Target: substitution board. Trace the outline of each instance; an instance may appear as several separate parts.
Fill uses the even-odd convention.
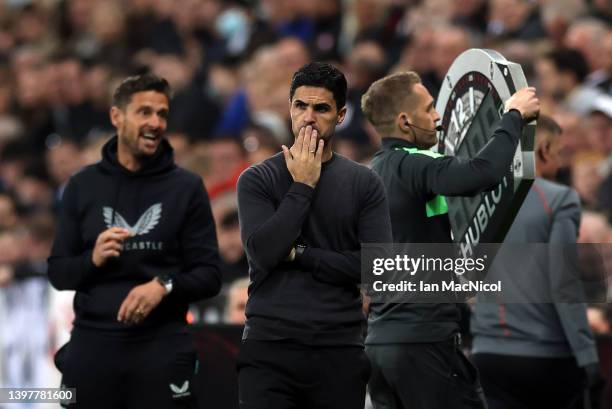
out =
[[[503,113],[505,101],[517,90],[527,87],[527,82],[520,65],[509,61],[496,51],[484,49],[470,49],[458,56],[451,66],[440,89],[436,104],[444,130],[438,133],[439,142],[438,149],[441,154],[456,156],[464,160],[474,157],[493,135]],[[447,197],[453,240],[459,245],[464,256],[473,255],[475,247],[480,243],[498,243],[503,241],[535,177],[534,147],[535,121],[525,125],[513,160],[500,184],[491,190],[472,197]]]

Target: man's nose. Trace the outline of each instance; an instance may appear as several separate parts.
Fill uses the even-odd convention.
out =
[[[315,114],[314,110],[311,108],[307,108],[305,112],[304,118],[304,122],[307,124],[311,124],[315,122],[316,121]]]
[[[434,110],[433,115],[434,115],[433,118],[434,122],[438,122],[441,118],[439,114],[435,108],[432,110]]]
[[[153,114],[148,118],[147,125],[151,128],[156,129],[160,128],[160,127],[162,123],[162,119],[159,115],[155,114]]]

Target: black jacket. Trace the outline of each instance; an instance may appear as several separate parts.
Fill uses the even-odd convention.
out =
[[[518,111],[512,110],[502,117],[500,124],[489,143],[473,158],[468,161],[462,161],[455,157],[444,157],[429,151],[418,150],[415,145],[402,139],[383,138],[383,149],[376,154],[371,166],[382,178],[388,196],[394,243],[452,243],[450,224],[447,211],[437,204],[444,200],[442,196],[470,196],[495,186],[509,169],[520,137],[523,123]],[[460,311],[456,304],[373,304],[370,308],[370,318],[366,343],[413,342],[432,342],[447,339],[459,330]]]
[[[59,224],[49,262],[49,278],[54,287],[61,290],[77,290],[74,305],[76,318],[73,325],[101,329],[128,330],[161,325],[168,322],[184,322],[189,302],[216,295],[220,291],[221,279],[218,265],[219,259],[214,224],[207,195],[200,177],[174,165],[172,148],[164,139],[157,152],[138,172],[131,172],[119,164],[117,157],[117,137],[113,137],[103,148],[102,162],[86,167],[70,179],[63,196]],[[140,325],[130,327],[116,321],[119,307],[132,288],[149,281],[159,274],[166,274],[173,278],[173,289]],[[96,268],[92,261],[92,253],[98,235],[111,226],[127,227],[134,234],[125,241],[120,257],[108,260],[101,268]]]

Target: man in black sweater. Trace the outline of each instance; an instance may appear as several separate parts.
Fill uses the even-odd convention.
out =
[[[497,185],[512,162],[524,122],[536,116],[539,110],[539,102],[532,87],[517,91],[506,103],[504,115],[490,142],[472,159],[462,162],[454,157],[444,157],[429,150],[437,142],[435,124],[440,118],[434,107],[433,99],[415,72],[404,72],[391,75],[375,82],[362,98],[362,109],[368,119],[382,136],[382,149],[373,158],[373,169],[382,177],[389,199],[394,243],[452,243],[452,238],[446,204],[443,196],[472,195]],[[456,304],[374,303],[370,306],[370,313],[366,345],[373,368],[370,391],[375,409],[409,408],[413,409],[480,408],[483,403],[476,372],[457,347],[457,335],[459,331],[460,311]]]
[[[63,375],[63,386],[77,389],[77,403],[70,406],[76,408],[154,408],[196,407],[191,387],[196,363],[196,352],[186,325],[187,303],[218,294],[221,284],[216,236],[208,198],[200,177],[175,166],[171,145],[163,138],[169,110],[170,89],[166,80],[152,75],[128,77],[115,91],[110,117],[118,132],[103,148],[101,162],[85,168],[71,178],[63,195],[59,223],[49,262],[48,275],[53,286],[60,290],[76,290],[74,327],[70,341],[56,354],[56,363]]]
[[[381,181],[372,171],[333,152],[330,144],[335,128],[345,118],[346,80],[342,73],[329,64],[309,63],[294,74],[290,90],[290,111],[295,142],[292,147],[245,171],[237,182],[241,233],[250,268],[249,298],[246,310],[247,319],[238,360],[240,407],[252,409],[327,408],[362,409],[370,367],[363,349],[364,320],[360,291],[360,243],[388,243],[391,239],[388,206]]]

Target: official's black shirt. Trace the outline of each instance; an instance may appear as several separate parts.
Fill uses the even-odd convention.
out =
[[[420,150],[413,144],[403,139],[383,138],[382,149],[374,157],[372,167],[382,178],[388,196],[393,234],[393,241],[397,243],[452,243],[448,213],[439,207],[440,196],[470,196],[494,187],[506,173],[510,166],[521,134],[523,123],[520,113],[514,109],[504,115],[492,138],[475,157],[465,162],[455,157],[444,157],[429,151]],[[460,311],[456,304],[371,304],[366,344],[414,342],[433,342],[448,339],[459,330]]]
[[[358,286],[361,280],[360,267],[360,243],[390,243],[391,235],[388,206],[380,178],[369,169],[337,154],[322,165],[321,176],[315,189],[292,180],[282,153],[244,171],[238,182],[238,194],[241,234],[249,262],[250,274],[249,298],[246,311],[245,339],[270,340],[287,339],[310,345],[363,345],[363,330],[364,318],[360,293]],[[292,246],[297,244],[308,246],[302,256],[295,262],[285,262]]]

